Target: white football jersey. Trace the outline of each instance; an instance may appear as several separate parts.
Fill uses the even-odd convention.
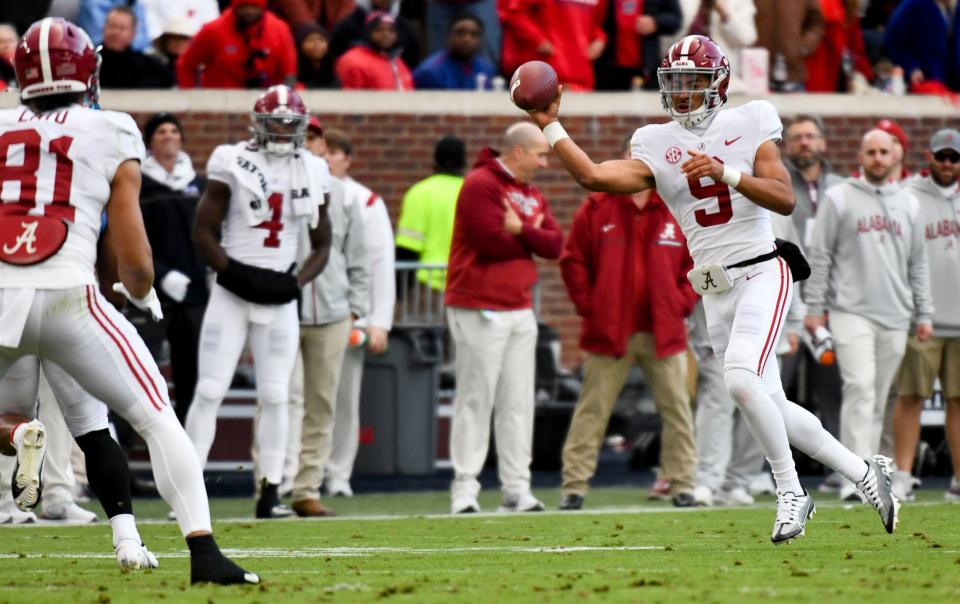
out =
[[[293,211],[292,194],[294,162],[300,160],[293,156],[278,156],[263,152],[250,150],[247,142],[218,146],[208,160],[207,178],[220,181],[228,185],[231,192],[230,205],[222,227],[221,244],[227,255],[238,261],[255,266],[285,272],[297,259],[298,235],[301,229],[306,228],[309,216],[296,216]],[[238,155],[242,149],[247,158],[255,158],[257,168],[267,181],[267,203],[272,211],[270,218],[255,226],[250,226],[246,204],[257,203],[252,193],[240,184],[234,171]],[[311,169],[323,174],[322,181],[329,192],[329,170],[325,161],[304,151],[311,164]]]
[[[745,174],[753,175],[756,150],[767,140],[778,141],[781,137],[782,125],[775,108],[768,102],[759,99],[738,107],[719,111],[707,128],[698,135],[675,122],[647,125],[637,130],[631,140],[632,158],[641,160],[649,166],[655,177],[656,189],[680,225],[687,240],[690,253],[697,266],[715,263],[731,264],[767,253],[775,249],[769,211],[753,203],[736,190],[723,183],[703,177],[698,184],[687,180],[679,167],[691,157],[688,150],[710,155]]]
[[[0,262],[0,286],[42,289],[62,289],[95,283],[96,246],[103,222],[103,212],[110,196],[112,180],[119,165],[129,159],[142,161],[145,155],[142,137],[135,122],[128,114],[90,109],[79,105],[70,106],[38,115],[23,106],[0,111],[0,219],[7,223],[0,246],[5,254],[15,255],[43,245],[18,217],[44,216],[62,219],[68,226],[66,238],[59,250],[41,262],[25,266]],[[22,223],[25,229],[22,233],[17,230]]]

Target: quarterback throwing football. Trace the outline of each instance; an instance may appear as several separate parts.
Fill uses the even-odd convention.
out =
[[[778,505],[771,541],[778,544],[799,537],[816,509],[810,496],[800,484],[790,449],[791,444],[850,479],[879,513],[888,533],[896,528],[899,504],[890,487],[889,459],[878,456],[862,460],[832,437],[813,414],[785,398],[774,353],[792,295],[792,280],[806,278],[809,270],[799,251],[774,241],[770,213],[791,214],[795,203],[789,178],[776,143],[781,137],[782,124],[774,107],[764,100],[722,111],[730,76],[730,65],[719,47],[705,36],[687,36],[673,45],[661,62],[658,74],[662,102],[673,121],[639,128],[632,137],[632,159],[595,163],[568,136],[558,120],[560,93],[546,110],[530,112],[569,173],[587,190],[627,195],[655,187],[681,226],[696,266],[688,275],[695,290],[703,296],[710,339],[717,356],[723,359],[725,386],[739,407],[772,468],[777,487]]]

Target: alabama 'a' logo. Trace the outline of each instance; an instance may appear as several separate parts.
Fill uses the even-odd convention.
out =
[[[0,261],[13,265],[26,266],[42,262],[59,251],[67,238],[68,230],[67,223],[60,219],[46,216],[0,216]]]

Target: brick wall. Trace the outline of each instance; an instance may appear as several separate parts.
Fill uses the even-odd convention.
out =
[[[502,103],[490,105],[490,115],[482,115],[483,108],[461,112],[445,109],[439,113],[430,113],[422,95],[407,97],[416,100],[416,108],[389,103],[400,97],[391,95],[386,107],[363,108],[361,113],[344,113],[351,103],[332,103],[326,95],[317,114],[326,127],[342,128],[354,137],[354,177],[384,196],[395,222],[404,191],[413,183],[431,174],[433,143],[442,136],[451,132],[465,139],[470,161],[484,145],[496,145],[504,128],[520,117],[516,112],[504,111]],[[798,112],[816,111],[825,119],[829,136],[828,158],[842,174],[854,170],[859,137],[886,111],[890,111],[906,131],[911,141],[907,166],[915,170],[922,164],[922,148],[936,129],[960,125],[955,108],[945,104],[939,109],[928,100],[901,99],[899,103],[923,104],[924,110],[900,117],[911,110],[911,105],[893,105],[894,99],[883,100],[880,110],[868,100],[839,96],[811,95],[809,104],[804,97],[782,97],[788,101],[776,102],[785,118]],[[589,97],[577,98],[575,115],[564,119],[565,128],[595,160],[616,157],[623,137],[649,121],[663,121],[663,115],[656,113],[656,98],[643,97],[648,115],[638,115],[636,109],[591,117]],[[224,112],[179,110],[187,136],[187,150],[201,171],[212,148],[222,142],[239,140],[247,136],[248,114],[233,107]],[[581,361],[577,343],[579,322],[564,291],[555,262],[542,262],[542,319],[562,331],[564,363],[572,367]],[[561,225],[568,230],[575,209],[585,194],[553,159],[550,168],[536,178]],[[141,126],[149,113],[145,111],[132,111]],[[858,102],[866,116],[856,115]],[[619,105],[627,106],[628,95],[624,95]],[[611,95],[597,95],[598,103]],[[309,107],[319,106],[308,98]],[[171,102],[171,109],[184,103]]]

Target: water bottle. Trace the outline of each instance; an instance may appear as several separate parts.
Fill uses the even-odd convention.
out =
[[[782,53],[776,53],[774,57],[772,72],[772,78],[774,82],[781,83],[786,82],[789,74],[785,58]]]
[[[503,92],[506,87],[506,83],[505,79],[501,76],[497,75],[492,78],[491,81],[492,90],[499,92]]]
[[[802,337],[805,344],[811,352],[819,364],[827,366],[833,365],[835,361],[835,354],[833,345],[832,336],[828,330],[822,326],[818,326],[812,335],[806,330],[803,331]]]
[[[348,344],[350,348],[355,348],[364,347],[367,345],[368,337],[366,332],[364,329],[357,327],[353,327],[349,335]]]
[[[476,91],[485,91],[487,88],[487,75],[484,73],[478,73],[475,78],[476,84]]]
[[[904,77],[904,70],[898,66],[891,69],[890,93],[896,96],[902,96],[906,94],[907,90],[906,83]]]

